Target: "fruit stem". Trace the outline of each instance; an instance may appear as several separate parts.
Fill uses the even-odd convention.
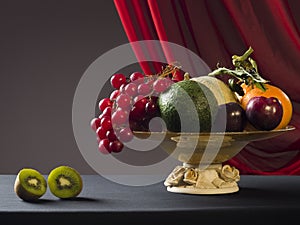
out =
[[[243,68],[244,69],[251,73],[257,73],[258,71],[257,65],[255,61],[251,58],[250,57],[251,53],[254,51],[251,46],[250,46],[248,50],[241,56],[233,55],[232,58],[232,63],[235,67],[237,69]]]
[[[246,52],[241,56],[233,55],[232,58],[232,62],[234,66],[238,67],[239,63],[246,61],[254,50],[253,50],[251,46],[250,46]]]
[[[186,72],[184,75],[184,80],[189,80],[190,78],[189,73]]]
[[[253,50],[251,46],[250,46],[246,52],[241,56],[233,55],[232,58],[232,64],[233,64],[235,68],[234,70],[228,69],[224,67],[218,68],[213,71],[207,75],[214,76],[224,74],[226,74],[234,77],[246,84],[246,85],[255,86],[264,91],[266,90],[265,83],[269,82],[261,77],[258,72],[257,64],[256,63],[250,56],[254,50]]]

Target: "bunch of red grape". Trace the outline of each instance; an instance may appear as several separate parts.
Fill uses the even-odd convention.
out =
[[[183,74],[179,67],[171,65],[168,65],[160,74],[154,75],[145,75],[139,72],[133,72],[128,78],[122,73],[113,74],[110,80],[110,84],[114,89],[109,98],[104,98],[99,101],[99,107],[101,114],[97,117],[92,119],[90,124],[92,128],[96,133],[99,151],[104,154],[108,154],[114,152],[121,152],[124,146],[124,143],[129,142],[134,138],[133,131],[149,131],[149,121],[155,117],[160,115],[157,101],[159,94],[167,89],[173,82],[177,82],[183,79]],[[158,126],[156,128],[158,132],[162,128]]]

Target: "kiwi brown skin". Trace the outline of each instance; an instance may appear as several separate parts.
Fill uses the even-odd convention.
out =
[[[62,165],[55,168],[49,173],[47,181],[48,181],[48,185],[50,190],[53,195],[61,199],[71,199],[76,197],[81,193],[83,186],[83,184],[81,176],[79,172],[75,169],[69,166]]]
[[[25,185],[21,179],[20,180],[20,176],[21,172],[28,170],[26,171],[34,170],[32,169],[23,169],[21,170],[20,170],[16,177],[14,185],[14,191],[18,197],[25,201],[35,201],[37,200],[45,194],[47,188],[47,184],[45,180],[44,180],[45,190],[45,191],[39,193],[33,193],[27,190],[24,186]],[[41,179],[44,179],[44,178],[41,174]]]

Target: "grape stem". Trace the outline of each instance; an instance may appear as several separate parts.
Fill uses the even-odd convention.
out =
[[[180,69],[181,69],[181,67],[176,61],[175,63],[169,64],[163,69],[161,73],[158,74],[158,78],[162,78],[166,77],[171,74]],[[176,65],[177,64],[179,65]]]

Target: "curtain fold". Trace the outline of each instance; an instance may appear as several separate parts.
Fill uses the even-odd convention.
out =
[[[242,174],[281,174],[300,175],[300,90],[298,86],[300,82],[300,35],[300,1],[294,0],[218,0],[214,1],[204,0],[114,0],[118,12],[129,42],[133,42],[141,40],[158,40],[175,43],[187,48],[196,54],[213,70],[217,64],[231,68],[231,55],[236,54],[242,54],[250,45],[254,50],[252,56],[258,64],[260,74],[276,86],[280,87],[291,98],[294,110],[291,125],[295,126],[296,130],[268,140],[249,143],[238,155],[227,162],[239,169]],[[142,70],[148,74],[158,72],[161,68],[161,62],[140,62]],[[168,46],[162,44],[161,48],[168,63],[176,61]],[[134,49],[137,58],[143,58],[141,49]],[[154,50],[149,47],[149,54],[156,54]]]

